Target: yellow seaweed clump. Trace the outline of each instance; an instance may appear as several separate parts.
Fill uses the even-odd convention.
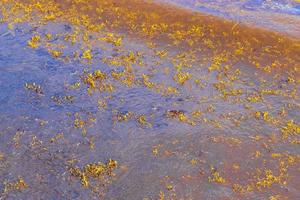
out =
[[[209,182],[213,182],[221,184],[224,184],[226,182],[225,178],[221,177],[220,173],[213,167],[211,167],[211,175],[208,179]]]
[[[282,136],[285,140],[286,139],[291,135],[297,135],[295,134],[299,135],[300,133],[300,125],[298,125],[293,121],[295,120],[289,120],[286,124],[281,130]]]
[[[145,74],[142,75],[143,80],[143,84],[147,87],[150,88],[152,88],[156,85],[154,83],[149,80],[149,76]]]
[[[256,186],[260,189],[262,187],[269,187],[273,184],[275,183],[279,183],[280,181],[280,177],[275,176],[271,170],[266,170],[265,173],[265,177],[264,177],[260,179],[256,182]]]
[[[91,60],[93,57],[91,50],[85,50],[82,55],[83,60],[84,59]]]
[[[100,180],[100,181],[104,179],[106,175],[107,176],[110,176],[109,177],[113,175],[112,172],[118,165],[117,161],[110,159],[109,160],[106,164],[102,163],[101,162],[88,164],[83,167],[83,169],[81,169],[77,167],[71,168],[70,171],[71,175],[72,175],[79,178],[81,181],[82,186],[87,187],[91,186],[90,185],[90,179],[92,178]]]
[[[191,74],[187,72],[186,73],[182,72],[178,72],[177,74],[173,76],[174,82],[175,80],[178,84],[182,85],[188,80],[191,78]]]
[[[140,115],[142,116],[139,116],[137,120],[139,124],[144,125],[142,126],[146,126],[150,128],[152,127],[152,124],[148,122],[146,116],[144,115]]]
[[[18,177],[18,180],[14,182],[8,182],[8,183],[6,182],[4,183],[5,187],[4,185],[4,190],[3,194],[7,194],[12,191],[21,191],[27,189],[29,186],[28,185],[22,177]]]
[[[63,53],[61,51],[55,50],[49,50],[49,53],[55,58],[59,58]]]
[[[119,37],[112,33],[106,33],[108,34],[104,37],[98,39],[101,41],[104,41],[113,45],[117,47],[122,45],[122,37]]]
[[[96,70],[92,73],[86,73],[82,78],[84,83],[88,86],[88,90],[89,94],[91,94],[93,89],[97,89],[96,88],[105,90],[106,89],[113,90],[113,88],[109,89],[109,87],[114,87],[111,85],[105,84],[101,84],[103,85],[101,86],[106,88],[101,88],[100,85],[100,83],[103,83],[103,80],[107,78],[107,75],[103,72],[100,70]]]
[[[27,44],[28,44],[28,46],[34,49],[38,47],[39,45],[40,39],[41,39],[39,35],[36,35],[32,37],[31,40],[29,40]]]

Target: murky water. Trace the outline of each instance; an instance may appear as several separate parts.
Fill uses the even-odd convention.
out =
[[[0,1],[2,18],[0,28],[0,199],[138,199],[271,199],[297,199],[300,194],[299,181],[300,158],[299,139],[300,128],[299,101],[300,42],[295,35],[300,26],[294,22],[300,19],[296,1],[212,1],[171,1],[180,4],[181,8],[132,0],[128,1],[40,1],[30,0],[26,1]],[[237,22],[247,22],[247,18],[231,11],[232,7],[262,14],[276,13],[289,16],[296,20],[274,28],[278,33],[241,25]],[[198,10],[199,14],[183,9],[184,6]],[[243,19],[231,22],[206,13],[230,19]],[[294,30],[282,31],[284,26],[291,26]],[[266,21],[266,28],[274,22]]]

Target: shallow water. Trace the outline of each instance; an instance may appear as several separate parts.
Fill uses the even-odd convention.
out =
[[[297,199],[300,190],[298,182],[300,165],[299,132],[300,115],[299,86],[300,42],[295,38],[251,27],[239,26],[236,21],[230,22],[205,15],[192,15],[189,10],[163,5],[141,4],[137,1],[93,1],[89,3],[77,1],[41,1],[40,6],[33,0],[20,5],[1,0],[3,22],[0,27],[0,199],[165,199]],[[234,1],[200,1],[201,7],[187,1],[175,1],[181,4],[223,17],[231,10],[211,11],[213,7],[222,6],[242,8],[252,11],[284,13],[300,19],[298,13],[283,10],[266,1],[248,1],[241,4]],[[88,171],[88,164],[103,162],[104,166]],[[24,15],[24,8],[34,17],[25,18],[18,22],[19,17]],[[117,166],[109,166],[109,159],[117,161]],[[291,23],[295,30],[299,29],[299,25]],[[102,23],[104,28],[94,28]],[[127,8],[138,8],[128,12]],[[74,173],[74,169],[78,169],[81,173]],[[36,43],[33,38],[38,35]],[[238,13],[233,17],[240,18]],[[76,41],[72,42],[75,34]]]
[[[281,32],[288,35],[299,38],[300,32],[299,26],[300,14],[300,3],[294,0],[251,0],[237,1],[219,0],[215,1],[199,0],[156,0],[159,2],[164,2],[169,3],[188,8],[192,10],[211,14],[229,19],[254,26],[262,27],[263,28]]]

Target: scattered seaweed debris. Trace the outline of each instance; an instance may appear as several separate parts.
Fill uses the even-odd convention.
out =
[[[160,166],[170,169],[174,166],[181,165],[181,160],[194,168],[201,166],[200,178],[195,174],[180,174],[177,169],[173,175],[171,170],[163,171],[172,176],[182,175],[185,186],[180,187],[181,181],[174,181],[174,186],[167,184],[165,191],[159,191],[159,199],[177,199],[167,191],[174,191],[188,199],[194,197],[199,198],[197,191],[201,191],[204,186],[200,183],[220,184],[238,194],[248,194],[241,199],[255,199],[259,196],[266,199],[293,199],[294,193],[299,196],[296,189],[299,169],[299,152],[296,145],[300,144],[299,118],[297,114],[299,108],[299,40],[290,39],[278,34],[245,27],[233,22],[182,12],[181,18],[175,10],[151,3],[138,4],[138,0],[117,1],[113,0],[92,1],[76,0],[72,1],[32,0],[25,1],[15,0],[0,0],[1,16],[0,22],[8,24],[8,30],[21,29],[22,23],[31,25],[33,29],[27,42],[27,46],[32,53],[44,49],[54,59],[68,63],[79,63],[81,67],[64,80],[70,94],[52,95],[51,100],[58,105],[67,103],[71,111],[67,116],[74,116],[73,124],[66,121],[60,124],[72,124],[74,128],[81,130],[84,139],[95,152],[99,144],[97,140],[102,129],[95,122],[102,123],[106,116],[115,123],[122,123],[122,128],[135,120],[139,130],[150,131],[152,126],[156,128],[156,121],[165,120],[157,118],[162,109],[153,109],[153,113],[128,111],[124,102],[136,102],[129,94],[118,100],[118,92],[130,89],[141,88],[164,96],[180,97],[169,100],[173,108],[166,111],[163,117],[177,121],[167,131],[172,132],[173,128],[185,131],[178,122],[198,126],[183,138],[178,134],[174,140],[157,133],[162,144],[152,146],[152,155]],[[110,159],[107,163],[93,163],[69,169],[70,174],[78,185],[100,192],[112,179],[118,162]],[[51,127],[50,149],[60,151],[60,140],[73,148],[73,134],[63,134],[61,130],[54,130],[57,119],[49,117],[48,121],[36,120],[40,125],[39,129]],[[137,178],[132,170],[126,177],[132,182],[156,179],[159,172],[150,166],[149,175]],[[20,177],[17,181],[4,184],[5,191],[19,191],[28,187],[24,179]],[[43,88],[35,83],[26,83],[24,88],[39,95],[44,95]],[[14,148],[21,150],[24,133],[18,131],[12,139]],[[34,136],[29,146],[36,151],[45,141]],[[136,166],[144,165],[144,157],[137,158],[131,154],[132,167]],[[201,144],[207,149],[201,160],[194,156]],[[112,131],[122,134],[125,130],[115,125]],[[0,152],[0,161],[6,161],[9,156]],[[177,158],[176,165],[168,163],[170,157]],[[62,25],[63,29],[52,30],[52,25]],[[153,185],[143,192],[152,193],[154,182],[148,183]],[[213,131],[224,131],[224,135],[213,135]],[[139,151],[138,147],[143,146],[132,145],[130,150]],[[206,176],[206,181],[190,182]],[[73,75],[81,77],[69,83]],[[35,180],[25,178],[32,185]],[[91,103],[100,108],[98,113]],[[87,89],[88,96],[84,96],[85,92],[80,89]],[[77,156],[87,156],[84,151]],[[210,192],[216,187],[210,187],[206,192]],[[33,127],[28,132],[37,132]],[[210,131],[199,131],[204,127]],[[45,25],[51,29],[45,32]],[[208,140],[202,140],[205,133]],[[145,97],[140,94],[143,104]],[[248,134],[249,138],[239,137]],[[10,165],[5,172],[10,172]],[[31,185],[30,190],[36,188]],[[64,187],[60,190],[69,189]]]

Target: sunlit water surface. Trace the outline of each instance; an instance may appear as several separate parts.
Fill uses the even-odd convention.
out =
[[[299,127],[299,82],[294,71],[282,70],[270,74],[254,67],[242,60],[231,65],[227,72],[219,77],[217,68],[212,70],[210,61],[201,60],[206,54],[197,53],[191,58],[193,47],[189,47],[183,59],[184,70],[193,76],[182,85],[173,80],[178,70],[170,58],[180,53],[180,49],[171,45],[167,57],[157,56],[157,49],[164,50],[163,42],[156,44],[157,48],[153,50],[144,40],[123,36],[122,51],[109,44],[99,43],[97,33],[90,33],[90,43],[86,46],[84,40],[71,46],[64,38],[64,34],[75,30],[74,26],[63,21],[49,23],[35,27],[26,22],[15,25],[12,30],[6,22],[0,25],[0,199],[45,199],[54,200],[77,199],[196,199],[285,199],[296,199],[300,196],[299,179],[299,128],[291,131],[294,142],[281,140],[281,128],[286,126],[286,122],[292,119]],[[246,14],[258,12],[262,15],[286,15],[299,22],[299,4],[289,1],[172,1],[171,2],[204,12],[247,22],[255,20],[256,14]],[[93,90],[90,94],[87,90],[90,85],[84,81],[85,74],[100,70],[105,74],[124,71],[126,67],[109,65],[101,58],[111,58],[131,52],[142,52],[141,60],[144,64],[140,65],[136,61],[132,66],[136,78],[134,85],[129,86],[111,77],[106,79],[106,83],[111,83],[114,87],[113,92]],[[118,165],[112,174],[90,179],[90,186],[85,188],[80,177],[70,174],[70,169],[77,167],[81,169],[89,163],[106,162],[110,159],[116,160]],[[28,47],[28,42],[37,32],[40,36],[50,32],[54,37],[48,40],[52,44],[64,44],[64,56],[56,57],[50,54],[47,46],[41,45],[34,49]],[[91,48],[93,53],[92,64],[82,59],[69,59],[60,58],[86,48]],[[232,81],[232,93],[221,93],[217,84],[222,77]],[[271,169],[276,177],[285,172],[284,165],[288,165],[289,178],[282,180],[264,178],[266,169]],[[178,92],[162,92],[145,80],[145,73],[149,76],[151,82],[177,88]],[[299,25],[278,23],[279,30],[292,26],[287,32],[292,34],[299,30]],[[247,192],[240,188],[233,188],[234,184],[253,188]],[[267,23],[266,28],[274,22],[267,19],[256,23]],[[14,184],[23,179],[27,184],[18,187]],[[28,88],[28,84],[39,85],[36,90]],[[268,186],[259,186],[259,180],[265,180]],[[248,97],[253,94],[258,94],[257,100]],[[261,101],[258,91],[265,91]],[[260,178],[255,177],[259,168],[261,172]],[[280,91],[272,95],[268,90]],[[281,155],[272,157],[276,153]]]

